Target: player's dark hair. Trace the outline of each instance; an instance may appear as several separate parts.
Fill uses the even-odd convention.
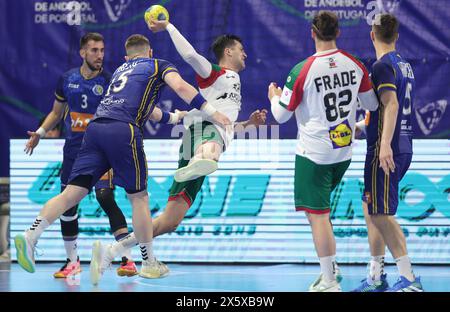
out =
[[[87,33],[81,37],[83,38],[80,39],[80,49],[82,49],[86,46],[88,42],[92,40],[98,42],[100,42],[98,41],[104,42],[104,38],[100,33],[96,33],[92,32],[93,33]]]
[[[384,43],[389,44],[393,43],[398,38],[399,22],[395,16],[391,14],[386,13],[376,17],[373,26],[373,30],[375,35],[378,40]]]
[[[127,54],[130,49],[137,49],[150,47],[150,43],[148,39],[144,36],[140,34],[134,34],[130,36],[129,36],[126,41],[125,44],[125,49],[127,50]]]
[[[324,41],[331,41],[336,40],[339,30],[339,21],[337,16],[335,13],[328,11],[321,11],[314,16],[312,23],[312,29],[316,35],[319,40]]]
[[[242,44],[242,39],[236,35],[228,34],[227,34],[217,37],[211,46],[211,48],[217,60],[218,61],[219,61],[223,58],[225,49],[228,48],[232,47],[238,42]]]

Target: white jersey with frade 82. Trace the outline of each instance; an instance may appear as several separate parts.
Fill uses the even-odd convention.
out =
[[[351,145],[354,138],[354,132],[357,106],[358,102],[358,95],[368,92],[373,92],[368,72],[362,63],[349,54],[341,50],[336,49],[315,54],[294,67],[289,74],[280,99],[279,104],[289,111],[295,112],[298,128],[298,141],[296,153],[309,159],[318,164],[331,164],[340,162],[350,159],[352,155]]]
[[[234,136],[234,122],[238,119],[238,114],[241,108],[241,86],[239,74],[231,70],[223,68],[217,65],[212,64],[212,69],[210,74],[207,78],[203,78],[198,75],[196,77],[200,93],[206,99],[208,103],[215,107],[219,112],[227,116],[233,124],[225,129],[224,128],[216,124],[212,118],[203,112],[196,109],[191,110],[184,118],[184,124],[187,128],[194,123],[205,120],[213,123],[220,133],[226,146],[228,146]]]

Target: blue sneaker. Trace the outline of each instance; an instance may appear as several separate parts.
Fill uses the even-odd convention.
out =
[[[422,285],[420,281],[420,277],[416,277],[414,281],[412,282],[407,279],[403,276],[400,276],[396,283],[393,287],[387,290],[387,292],[422,292],[424,291]]]
[[[361,282],[362,282],[360,286],[353,290],[351,291],[354,292],[382,292],[386,291],[389,287],[387,280],[387,275],[386,273],[381,275],[380,280],[372,283],[373,284],[369,283],[368,278],[362,280]]]

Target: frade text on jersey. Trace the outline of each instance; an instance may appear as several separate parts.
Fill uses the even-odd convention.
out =
[[[345,87],[350,85],[354,85],[358,84],[355,70],[350,70],[352,71],[347,71],[336,73],[332,75],[324,75],[313,80],[315,84],[317,92],[321,92],[321,87],[323,87],[324,91],[331,90],[335,89],[339,87]]]

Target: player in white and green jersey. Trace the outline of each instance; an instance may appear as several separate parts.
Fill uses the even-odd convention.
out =
[[[196,109],[190,111],[184,118],[184,123],[186,130],[183,135],[182,144],[180,148],[179,168],[175,173],[174,181],[170,189],[168,201],[163,213],[153,220],[153,237],[174,231],[181,222],[201,189],[205,176],[216,170],[218,161],[220,156],[230,143],[234,136],[235,125],[244,130],[247,125],[257,126],[265,123],[267,110],[256,111],[252,113],[249,120],[240,123],[236,122],[241,105],[241,86],[239,72],[245,68],[246,55],[240,38],[233,35],[223,35],[217,38],[213,44],[213,50],[218,61],[218,65],[212,64],[195,50],[174,26],[165,21],[152,21],[149,26],[153,32],[167,30],[178,52],[182,57],[195,71],[200,94],[205,98],[214,111],[219,112],[227,117],[231,123],[230,127],[224,128],[204,113]],[[107,267],[116,254],[137,244],[136,236],[132,233],[119,242],[110,245],[103,255],[102,268]]]
[[[311,225],[315,247],[320,261],[321,275],[310,287],[310,291],[341,291],[340,284],[336,277],[336,245],[330,218],[330,195],[341,180],[351,161],[358,97],[360,98],[362,106],[372,110],[377,108],[378,104],[368,73],[365,66],[348,53],[337,48],[336,39],[339,34],[338,19],[334,13],[322,11],[314,17],[312,25],[312,34],[316,47],[316,53],[294,67],[289,74],[283,90],[273,83],[268,87],[272,113],[279,123],[287,122],[295,112],[298,128],[298,141],[296,149],[295,178],[295,206],[297,211],[305,211]]]

